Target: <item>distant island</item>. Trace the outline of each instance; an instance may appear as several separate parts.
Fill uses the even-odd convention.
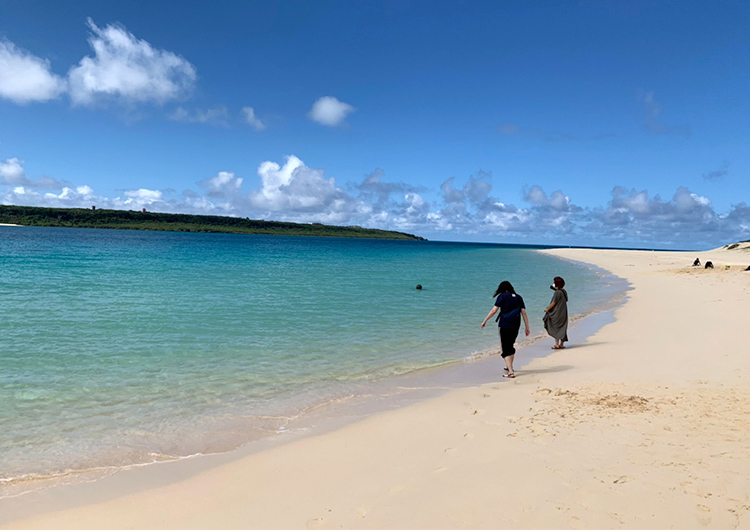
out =
[[[411,240],[426,240],[423,238],[402,232],[363,228],[358,226],[338,226],[315,223],[302,224],[298,223],[257,220],[247,218],[203,215],[155,213],[144,210],[140,211],[89,209],[28,207],[22,206],[0,205],[0,224],[12,224],[25,226],[114,229],[190,232],[309,236]]]

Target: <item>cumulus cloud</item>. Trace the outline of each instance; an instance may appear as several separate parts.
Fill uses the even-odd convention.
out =
[[[234,172],[224,171],[220,171],[213,177],[198,183],[205,191],[207,197],[212,199],[221,201],[222,209],[227,210],[241,210],[247,207],[247,197],[243,192],[241,187],[244,179],[236,176]]]
[[[323,125],[332,126],[337,126],[343,123],[347,116],[355,110],[353,106],[340,101],[334,97],[326,96],[316,100],[308,114],[309,118]]]
[[[452,177],[443,182],[439,188],[442,194],[441,206],[428,218],[441,226],[440,230],[454,230],[469,234],[504,232],[523,233],[530,229],[528,223],[530,216],[528,211],[511,204],[507,204],[501,200],[491,195],[492,189],[492,173],[481,171],[475,175],[471,175],[466,183],[462,186],[456,186],[456,178]]]
[[[241,112],[243,118],[245,122],[252,126],[256,131],[260,131],[265,129],[266,125],[256,116],[253,107],[244,107]]]
[[[59,185],[55,189],[37,186],[43,179],[30,179],[24,170],[23,161],[15,157],[0,161],[0,202],[4,204],[68,207],[91,207],[135,210],[145,207],[151,211],[227,215],[283,221],[318,222],[399,230],[439,238],[536,243],[691,248],[750,238],[750,207],[744,203],[733,205],[728,212],[717,212],[708,197],[681,186],[667,200],[643,190],[615,187],[607,204],[597,207],[581,208],[562,189],[547,193],[539,184],[523,188],[523,204],[517,205],[506,196],[501,197],[493,191],[492,173],[480,171],[466,179],[448,178],[436,189],[418,188],[405,183],[388,181],[382,169],[377,169],[349,188],[350,194],[322,169],[308,167],[300,158],[291,155],[281,163],[270,161],[261,162],[252,183],[231,171],[220,171],[198,183],[198,192],[188,189],[181,192],[144,187],[125,190],[113,198],[99,195],[88,185]],[[505,194],[521,191],[504,184],[500,189]]]
[[[227,118],[228,114],[226,107],[220,107],[204,110],[197,109],[190,111],[180,106],[172,114],[167,117],[171,120],[186,123],[196,123],[223,126],[228,126]]]
[[[23,162],[17,158],[10,158],[0,162],[0,178],[3,184],[14,185],[24,184],[26,180],[25,172],[22,166]]]
[[[23,167],[23,160],[16,158],[10,158],[0,162],[0,184],[2,184],[44,189],[59,189],[63,187],[63,184],[55,179],[45,176],[33,180],[28,178]]]
[[[95,55],[85,57],[69,71],[69,93],[73,103],[79,105],[90,105],[98,102],[114,100],[128,104],[137,103],[149,103],[162,104],[170,100],[184,98],[192,89],[197,76],[194,66],[183,58],[169,51],[156,49],[146,41],[137,38],[120,25],[111,24],[101,29],[89,18],[88,23],[91,33],[88,41]]]
[[[422,188],[413,186],[403,182],[389,182],[385,180],[385,173],[381,168],[377,168],[365,177],[362,183],[355,186],[355,190],[359,192],[359,197],[365,202],[372,205],[379,210],[383,210],[393,206],[396,202],[404,199],[407,195],[416,193],[424,189]]]
[[[726,215],[719,215],[713,208],[708,198],[692,192],[687,187],[679,187],[670,200],[663,200],[658,194],[650,198],[648,191],[615,187],[612,192],[612,199],[606,208],[597,209],[591,212],[591,223],[586,229],[613,240],[640,241],[651,241],[673,246],[680,242],[684,244],[693,244],[698,241],[705,241],[729,239],[740,236],[735,227],[727,222]]]
[[[656,101],[654,92],[651,91],[640,94],[640,98],[644,111],[644,128],[648,131],[653,133],[662,135],[681,136],[687,138],[691,136],[692,132],[689,125],[666,125],[661,119],[662,108],[660,104]]]
[[[0,97],[8,99],[18,104],[47,101],[59,97],[66,89],[65,81],[50,71],[50,62],[17,47],[11,42],[4,40],[0,40]]]
[[[539,185],[533,185],[524,189],[524,200],[537,207],[548,208],[557,212],[566,212],[570,211],[574,208],[571,203],[570,198],[564,194],[561,190],[554,191],[549,197]]]
[[[277,214],[283,213],[285,219],[299,218],[300,214],[311,215],[316,221],[335,222],[346,222],[358,208],[358,203],[342,189],[336,186],[334,177],[326,178],[323,170],[308,168],[297,156],[291,155],[286,160],[283,166],[271,161],[262,162],[257,173],[261,180],[261,189],[250,194],[250,204],[256,209]]]

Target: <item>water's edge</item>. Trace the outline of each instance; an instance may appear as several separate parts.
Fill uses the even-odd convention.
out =
[[[70,508],[70,499],[80,499],[80,505],[100,502],[148,488],[160,486],[175,482],[209,469],[304,437],[324,434],[374,415],[445,394],[454,389],[479,386],[483,384],[504,382],[498,348],[494,347],[467,358],[419,370],[385,380],[363,384],[359,392],[317,405],[292,418],[279,430],[225,452],[197,455],[136,465],[93,470],[50,479],[31,480],[16,492],[0,498],[0,524],[42,513]],[[570,344],[583,343],[605,325],[615,322],[614,312],[627,301],[627,291],[631,288],[629,283],[609,272],[580,261],[566,260],[602,273],[618,282],[619,289],[602,305],[583,315],[571,316],[570,334],[573,339]],[[548,356],[553,353],[544,334],[540,333],[519,344],[516,362],[518,375],[523,377],[524,367],[534,359]],[[54,495],[59,488],[66,488],[66,496]],[[109,487],[101,488],[97,483],[106,479]],[[483,333],[497,333],[489,325]],[[571,368],[562,364],[556,370],[561,371]],[[535,325],[532,317],[532,330],[540,323]],[[65,505],[61,501],[60,496],[65,498]]]

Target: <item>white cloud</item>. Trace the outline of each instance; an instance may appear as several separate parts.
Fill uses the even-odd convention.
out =
[[[163,196],[162,192],[157,190],[151,190],[142,188],[135,190],[129,190],[124,192],[125,196],[136,201],[147,201],[152,202],[157,201],[161,201]]]
[[[92,33],[88,40],[95,57],[84,57],[77,66],[70,69],[69,74],[70,97],[74,104],[89,105],[102,100],[119,100],[126,103],[152,103],[161,104],[167,101],[184,97],[191,90],[196,79],[195,67],[184,59],[171,52],[153,48],[147,41],[138,39],[123,27],[118,25],[108,25],[101,29],[89,18],[88,25]]]
[[[262,162],[257,171],[262,183],[260,191],[251,193],[249,198],[251,207],[266,213],[263,218],[270,218],[272,214],[284,220],[303,220],[334,223],[349,222],[354,215],[363,213],[368,210],[358,201],[336,186],[334,178],[325,178],[323,170],[309,168],[296,156],[290,155],[283,166],[271,161]]]
[[[317,100],[313,105],[308,115],[312,120],[324,125],[331,126],[336,126],[341,124],[349,114],[355,110],[353,106],[340,101],[335,97],[325,96]]]
[[[180,106],[168,118],[173,121],[188,123],[197,123],[224,126],[229,126],[227,122],[228,114],[226,107],[220,107],[204,110],[197,109],[192,112]]]
[[[200,191],[185,190],[181,193],[147,187],[127,190],[112,198],[97,195],[91,187],[84,185],[60,185],[58,191],[42,193],[35,185],[45,179],[28,179],[20,159],[10,158],[0,162],[0,203],[36,206],[102,208],[137,210],[145,206],[151,211],[227,215],[283,221],[312,222],[363,226],[405,231],[428,237],[562,244],[581,244],[615,246],[643,246],[691,248],[750,238],[750,207],[743,203],[735,205],[726,213],[717,213],[708,198],[680,186],[668,201],[642,190],[615,188],[610,201],[602,207],[580,208],[560,189],[548,195],[538,184],[524,190],[525,208],[493,196],[492,175],[481,171],[461,183],[455,178],[444,180],[439,190],[417,189],[404,183],[387,182],[381,169],[364,177],[362,184],[349,186],[360,194],[356,197],[349,194],[321,169],[310,168],[296,156],[289,156],[282,165],[268,160],[258,166],[258,184],[248,192],[242,189],[248,182],[231,171],[221,171],[199,183]]]
[[[559,212],[565,212],[570,211],[572,207],[571,202],[569,197],[565,195],[562,191],[558,190],[554,192],[548,197],[546,193],[539,185],[533,185],[526,189],[524,195],[524,199],[528,202],[537,207],[545,208]]]
[[[0,178],[3,184],[14,185],[23,184],[27,181],[23,167],[22,168],[23,161],[17,158],[10,158],[0,162]]]
[[[64,80],[50,71],[50,62],[18,48],[12,43],[8,41],[0,41],[0,97],[8,99],[18,104],[25,104],[31,102],[47,101],[59,97],[66,89]]]
[[[241,187],[244,179],[235,176],[234,172],[220,171],[216,176],[204,181],[199,182],[199,185],[205,189],[208,196],[213,198],[224,199],[239,206],[246,206],[246,197],[242,194]]]
[[[241,112],[242,115],[245,121],[250,125],[257,131],[264,130],[266,126],[255,114],[255,110],[251,107],[244,107]]]
[[[24,161],[17,158],[10,158],[0,162],[0,184],[13,185],[19,185],[27,187],[47,189],[59,189],[63,187],[62,183],[48,176],[43,176],[33,181],[27,177],[23,165]]]

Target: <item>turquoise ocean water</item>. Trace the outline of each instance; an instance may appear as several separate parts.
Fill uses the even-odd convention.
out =
[[[539,317],[550,298],[549,284],[554,274],[566,277],[573,314],[585,314],[604,304],[614,293],[613,280],[602,273],[525,249],[482,244],[10,227],[0,227],[0,494],[18,491],[17,486],[39,478],[74,474],[93,469],[114,468],[236,448],[246,442],[279,431],[293,418],[339,397],[359,392],[371,383],[429,367],[497,352],[497,334],[478,330],[481,321],[493,304],[492,294],[500,280],[509,279],[524,298],[537,333]]]

